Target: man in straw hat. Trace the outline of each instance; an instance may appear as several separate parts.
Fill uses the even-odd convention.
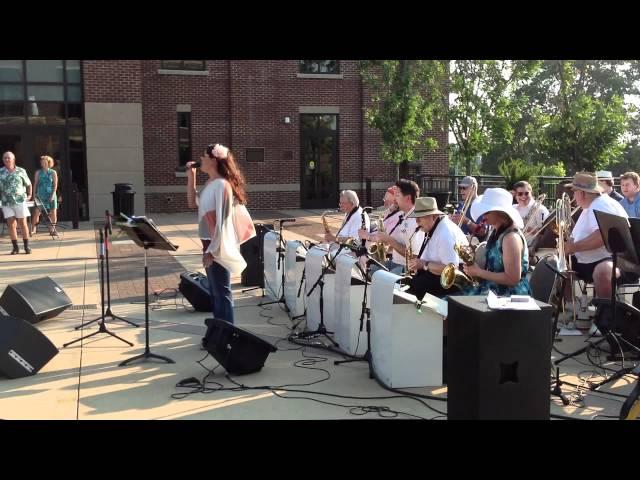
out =
[[[565,244],[565,251],[567,255],[571,255],[572,267],[578,277],[586,282],[594,284],[595,298],[611,298],[611,277],[613,266],[611,254],[606,250],[594,212],[596,210],[620,216],[627,217],[627,214],[619,202],[615,201],[608,195],[602,195],[603,190],[595,174],[588,172],[579,172],[574,175],[572,182],[566,185],[573,191],[577,205],[581,207],[582,211],[571,233],[571,237]],[[620,278],[620,271],[615,274]]]
[[[603,188],[603,193],[608,194],[612,198],[617,201],[621,201],[624,197],[613,188],[614,182],[612,172],[608,171],[599,171],[595,174],[597,175],[599,185]]]
[[[414,218],[419,226],[425,233],[424,239],[417,254],[417,258],[411,261],[409,265],[412,272],[417,272],[411,282],[409,292],[421,299],[427,292],[441,298],[452,293],[451,289],[446,291],[440,284],[440,276],[444,267],[450,263],[459,265],[460,259],[454,248],[455,244],[467,245],[468,241],[462,230],[437,208],[436,198],[431,197],[421,197],[417,199],[414,211],[408,217]]]

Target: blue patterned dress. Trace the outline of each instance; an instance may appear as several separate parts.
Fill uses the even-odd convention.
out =
[[[516,285],[512,286],[501,285],[494,282],[483,279],[479,279],[479,287],[467,287],[462,294],[467,295],[486,295],[490,289],[499,296],[520,295],[532,295],[527,277],[528,267],[528,251],[526,241],[522,233],[519,229],[510,226],[495,239],[495,232],[487,242],[486,259],[486,265],[485,269],[492,272],[504,272],[504,267],[502,251],[502,242],[505,235],[512,232],[516,232],[523,242],[523,254],[521,264],[521,279]]]
[[[41,170],[39,172],[39,179],[36,194],[47,210],[56,209],[58,208],[57,195],[55,196],[53,201],[50,200],[53,193],[54,180],[53,182],[54,169],[49,168],[45,171]]]

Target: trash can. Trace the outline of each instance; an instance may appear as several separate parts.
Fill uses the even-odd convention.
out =
[[[449,200],[451,192],[431,192],[423,194],[426,196],[433,197],[436,199],[436,202],[439,210],[444,211],[445,206],[449,203]]]
[[[129,183],[117,183],[115,186],[115,190],[112,194],[113,198],[113,214],[116,218],[122,213],[128,216],[132,216],[134,213],[134,203],[135,191],[133,191],[133,185]]]

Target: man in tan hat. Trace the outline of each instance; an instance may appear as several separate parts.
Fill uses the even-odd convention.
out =
[[[414,211],[410,214],[410,218],[415,218],[419,226],[425,233],[424,239],[417,253],[417,257],[409,263],[411,271],[416,273],[411,282],[409,292],[421,299],[426,292],[441,298],[454,292],[442,288],[440,281],[440,276],[445,265],[452,263],[459,266],[460,259],[454,248],[455,244],[467,245],[468,241],[462,230],[437,208],[436,200],[432,197],[421,197],[417,199]]]
[[[620,216],[627,217],[626,213],[620,204],[608,195],[602,195],[603,188],[599,186],[596,174],[588,172],[580,172],[575,174],[572,183],[566,184],[573,192],[577,205],[583,209],[571,233],[571,238],[565,243],[565,253],[572,256],[572,268],[579,278],[589,283],[593,282],[595,291],[595,298],[611,298],[611,277],[613,266],[611,255],[606,249],[595,217],[594,210],[602,211]],[[620,276],[619,270],[616,276]]]
[[[613,176],[611,171],[599,171],[595,173],[597,175],[599,185],[603,188],[603,193],[608,194],[612,198],[617,201],[621,201],[624,197],[614,189],[614,181]]]

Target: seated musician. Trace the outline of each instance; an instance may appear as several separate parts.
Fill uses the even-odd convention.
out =
[[[604,194],[608,194],[611,198],[617,201],[622,201],[624,197],[614,189],[614,181],[613,176],[611,171],[597,171],[596,174],[599,184],[602,188]]]
[[[392,273],[401,274],[405,268],[405,256],[407,244],[411,241],[412,249],[417,252],[422,242],[424,236],[424,232],[416,230],[418,226],[415,218],[409,218],[414,209],[416,199],[419,194],[419,186],[413,181],[405,179],[400,179],[395,183],[396,191],[396,195],[395,199],[400,211],[395,222],[390,222],[390,229],[385,224],[385,232],[377,232],[369,234],[363,231],[359,232],[360,238],[365,238],[370,242],[380,242],[392,247],[392,258],[384,264]],[[371,271],[376,271],[373,267]]]
[[[340,210],[345,213],[344,219],[340,228],[335,235],[326,232],[324,236],[325,241],[330,242],[344,243],[351,239],[353,240],[358,239],[358,230],[362,227],[363,221],[363,214],[366,230],[368,231],[370,227],[368,215],[359,204],[359,199],[355,191],[349,190],[344,190],[340,193],[339,206]]]
[[[621,189],[624,197],[619,202],[630,217],[640,218],[640,176],[635,172],[627,172],[621,176]]]
[[[508,191],[501,188],[492,188],[486,190],[482,198],[471,206],[471,213],[474,218],[484,215],[488,224],[493,227],[486,244],[486,259],[485,268],[481,268],[477,262],[472,265],[464,265],[463,269],[464,273],[478,281],[479,287],[468,286],[464,291],[464,295],[477,295],[486,294],[490,288],[496,295],[530,295],[530,289],[527,277],[528,265],[528,251],[526,247],[526,241],[522,232],[523,222],[521,216],[512,204],[512,196]]]
[[[460,226],[465,235],[477,237],[480,242],[485,239],[487,232],[486,225],[483,216],[474,221],[471,215],[471,207],[479,198],[477,194],[478,190],[478,184],[476,178],[471,176],[465,176],[459,183],[459,192],[462,197],[462,201],[456,206],[456,213],[452,215],[451,219],[455,224]],[[464,213],[464,217],[462,211],[465,205],[466,202],[469,206]],[[466,201],[470,197],[469,203]]]
[[[611,254],[606,250],[594,212],[596,210],[605,212],[620,216],[627,217],[627,214],[621,204],[607,195],[602,195],[602,188],[598,185],[597,176],[589,172],[580,172],[575,174],[573,182],[567,185],[573,192],[577,205],[583,209],[576,224],[571,233],[571,237],[565,244],[565,253],[571,256],[571,267],[576,273],[578,278],[594,284],[595,298],[610,298],[611,292],[611,277],[613,266]],[[615,274],[620,278],[620,271]]]
[[[535,200],[532,195],[532,188],[528,181],[519,181],[514,186],[517,203],[515,207],[523,220],[524,225],[523,232],[526,236],[540,229],[549,215],[549,210],[542,204],[537,206]],[[534,206],[538,208],[533,211]]]
[[[445,290],[440,284],[440,276],[445,265],[452,263],[456,265],[460,264],[460,259],[454,248],[455,244],[467,245],[468,241],[461,229],[446,215],[438,209],[435,198],[429,197],[422,197],[417,199],[415,209],[409,218],[415,218],[422,231],[426,232],[424,239],[415,259],[410,261],[410,268],[412,272],[416,272],[411,281],[408,292],[421,299],[427,292],[440,298],[451,294],[453,290]]]

